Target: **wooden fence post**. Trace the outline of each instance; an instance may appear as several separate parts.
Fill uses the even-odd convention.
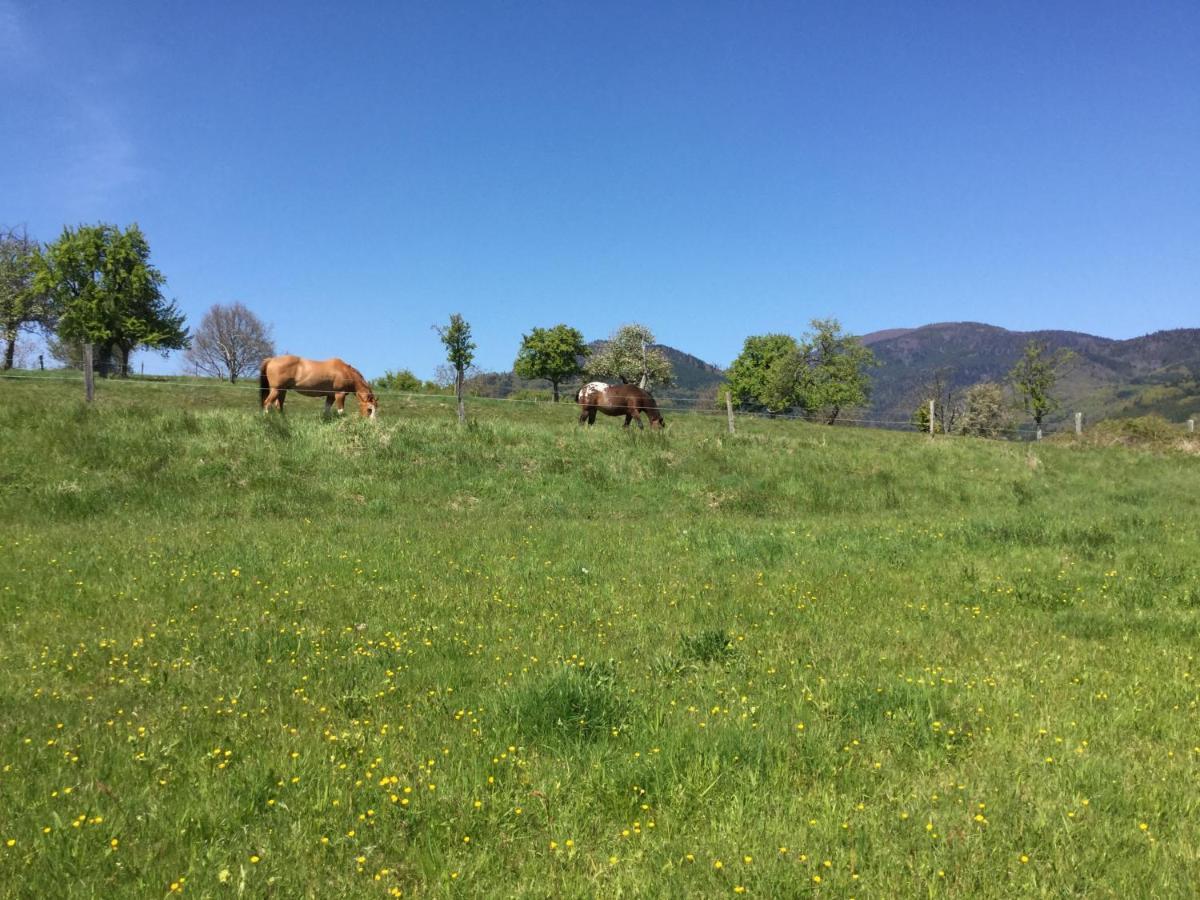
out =
[[[85,396],[86,402],[90,404],[94,399],[93,347],[92,343],[88,342],[83,344],[83,361]]]
[[[1036,440],[1038,441],[1042,440],[1043,434],[1042,429],[1039,425],[1036,431]]]
[[[1082,412],[1075,412],[1075,432],[1077,436],[1082,434]]]
[[[1195,420],[1190,418],[1187,422],[1187,425],[1189,433],[1194,433],[1195,429]]]
[[[932,398],[929,402],[929,433],[932,438],[935,432],[935,422],[934,418],[935,412],[935,402]]]
[[[731,435],[735,434],[734,416],[731,397],[731,392],[727,390],[725,394],[726,407],[727,411],[728,429],[729,434]]]

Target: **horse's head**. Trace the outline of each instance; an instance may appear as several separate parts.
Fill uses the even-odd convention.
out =
[[[375,418],[377,413],[377,400],[373,392],[368,388],[357,393],[359,404],[360,414],[371,419]]]

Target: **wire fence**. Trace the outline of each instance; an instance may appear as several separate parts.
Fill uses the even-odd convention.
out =
[[[792,412],[769,412],[735,407],[734,419],[801,421],[827,424],[836,427],[857,427],[904,431],[929,432],[929,425],[912,419],[908,420],[839,415],[830,423],[827,416]],[[238,393],[248,396],[262,390],[256,379],[236,383],[210,378],[183,376],[131,375],[118,380],[123,385],[137,385],[136,389],[156,387],[160,388]],[[662,413],[723,417],[729,416],[726,408],[717,406],[713,397],[676,395],[658,397],[654,408]],[[1013,440],[1037,440],[1044,436],[1082,430],[1082,421],[1066,419],[1037,425],[1030,424],[990,429],[990,434],[1007,436]],[[0,372],[0,380],[68,384],[83,387],[83,373],[76,370],[62,369],[39,373],[14,371]],[[527,388],[489,387],[487,394],[467,392],[466,397],[473,401],[541,405],[553,404],[549,397],[522,397],[510,395],[529,392]],[[381,387],[373,392],[382,400],[401,398],[407,400],[455,401],[455,395],[449,392],[409,391]],[[314,390],[305,389],[303,393],[310,396],[352,396],[354,391]],[[1184,433],[1194,433],[1195,420],[1191,418],[1177,424]],[[561,392],[569,404],[574,397],[575,390],[573,386]]]

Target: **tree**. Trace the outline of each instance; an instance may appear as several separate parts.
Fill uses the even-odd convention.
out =
[[[774,367],[798,354],[800,348],[795,338],[784,333],[746,337],[741,354],[734,361],[727,372],[727,384],[733,400],[743,408],[765,409],[771,412],[778,412],[787,407],[773,408],[768,400],[777,399],[771,392]]]
[[[164,352],[188,346],[188,334],[182,313],[161,294],[166,279],[149,261],[149,245],[136,223],[123,231],[110,224],[65,228],[61,237],[36,256],[35,288],[47,294],[58,317],[58,335],[63,340],[98,344],[102,355],[117,355],[122,375],[128,375],[131,352],[141,345]]]
[[[527,335],[522,335],[522,342],[512,370],[521,378],[548,380],[552,386],[554,403],[559,401],[559,386],[565,380],[584,373],[579,361],[589,353],[582,334],[577,330],[563,323],[547,329],[536,327]]]
[[[769,409],[784,409],[796,406],[802,407],[809,415],[820,415],[832,426],[843,409],[866,405],[871,385],[867,370],[878,365],[873,353],[855,336],[843,333],[837,319],[814,319],[797,349],[773,365],[763,397]]]
[[[454,385],[457,402],[459,424],[465,423],[465,410],[463,396],[463,385],[467,369],[473,364],[475,345],[471,340],[471,330],[469,325],[460,314],[456,313],[450,316],[449,324],[445,326],[434,326],[447,350],[447,359],[455,374]]]
[[[637,383],[642,389],[648,389],[652,383],[668,385],[674,381],[672,365],[660,348],[654,346],[654,334],[645,326],[636,323],[622,326],[616,330],[604,345],[589,358],[586,367],[587,374],[591,377],[602,379],[618,379],[623,383]]]
[[[0,334],[5,342],[2,370],[9,370],[13,368],[18,342],[23,332],[51,328],[54,319],[52,306],[47,295],[35,287],[35,267],[38,245],[24,230],[0,229]]]
[[[1007,377],[1021,398],[1025,409],[1033,418],[1036,426],[1040,429],[1046,416],[1059,408],[1060,402],[1052,393],[1058,381],[1073,365],[1077,357],[1074,352],[1064,347],[1050,354],[1046,343],[1031,339],[1026,345],[1022,355]]]
[[[929,400],[934,401],[934,432],[946,434],[953,433],[963,410],[963,400],[960,390],[954,386],[951,369],[947,367],[939,367],[931,372],[922,386],[918,389],[919,403],[913,415],[913,424],[923,431],[929,431]]]
[[[1009,425],[1003,386],[993,382],[984,382],[969,387],[964,396],[964,407],[960,421],[960,430],[962,434],[993,438],[998,437]]]
[[[239,301],[228,305],[215,304],[205,314],[183,357],[193,369],[203,374],[236,382],[238,378],[256,373],[263,359],[275,355],[270,328]]]

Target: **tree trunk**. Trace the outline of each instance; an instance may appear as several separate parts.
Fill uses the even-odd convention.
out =
[[[840,407],[833,407],[827,420],[827,425],[833,425],[840,412]]]
[[[457,402],[457,411],[458,421],[460,425],[465,424],[465,409],[463,395],[463,385],[464,379],[462,369],[456,372],[455,386]]]
[[[559,381],[552,381],[553,393],[553,402],[558,403],[559,401]]]
[[[4,358],[3,370],[7,371],[12,369],[14,365],[16,339],[14,334],[10,333],[6,336],[7,342]]]
[[[111,376],[113,371],[113,349],[111,345],[102,345],[97,356],[95,344],[93,347],[93,358],[92,369],[103,378],[107,378]]]
[[[119,377],[124,378],[128,378],[130,373],[129,370],[129,362],[132,351],[132,347],[128,347],[120,346],[120,364]]]

